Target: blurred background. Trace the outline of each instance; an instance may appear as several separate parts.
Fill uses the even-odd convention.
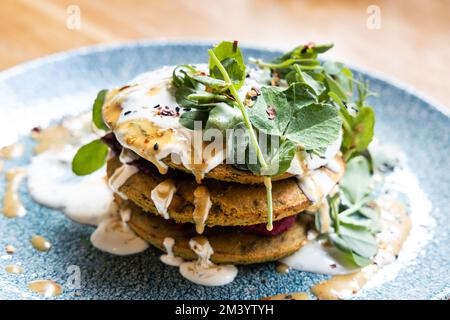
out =
[[[28,60],[56,52],[99,43],[114,43],[141,39],[168,40],[239,40],[241,44],[284,49],[308,42],[335,42],[335,47],[328,57],[381,73],[415,88],[442,104],[450,111],[450,15],[450,0],[339,0],[222,0],[0,0],[0,71]]]

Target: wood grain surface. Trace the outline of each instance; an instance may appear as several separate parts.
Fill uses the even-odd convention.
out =
[[[450,74],[450,0],[397,0],[343,1],[257,0],[50,0],[0,0],[0,70],[43,55],[87,45],[145,39],[197,39],[218,41],[222,39],[237,39],[243,44],[285,49],[307,41],[335,43],[335,47],[328,57],[379,72],[410,85],[441,103],[450,111],[450,87],[448,78]],[[73,19],[78,17],[80,22],[79,27]]]

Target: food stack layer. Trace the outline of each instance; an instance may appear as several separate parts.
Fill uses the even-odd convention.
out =
[[[305,243],[308,224],[313,223],[313,218],[304,212],[310,209],[317,211],[324,198],[343,175],[345,166],[339,151],[340,139],[333,144],[322,157],[299,153],[287,171],[271,177],[272,211],[268,207],[267,187],[262,176],[226,163],[223,151],[215,151],[206,156],[208,143],[202,142],[198,148],[193,142],[197,129],[185,127],[182,120],[188,114],[192,114],[188,108],[181,108],[173,91],[172,76],[175,68],[168,67],[140,76],[122,88],[108,91],[102,106],[102,117],[111,132],[102,139],[112,150],[107,165],[108,178],[119,205],[130,210],[131,214],[128,224],[139,236],[160,249],[165,250],[164,240],[170,238],[174,240],[173,251],[175,255],[187,259],[197,258],[189,242],[192,238],[200,236],[208,240],[213,250],[211,261],[217,263],[248,264],[276,260],[293,253]],[[244,97],[256,91],[259,85],[254,76],[248,76],[239,92]],[[231,106],[216,106],[215,111],[225,107],[224,113],[234,110]],[[200,150],[201,155],[198,164],[193,160]],[[273,223],[273,228],[267,226]]]

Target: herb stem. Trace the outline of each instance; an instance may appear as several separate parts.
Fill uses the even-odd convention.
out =
[[[266,227],[267,231],[272,231],[273,229],[273,214],[272,195],[272,182],[270,177],[265,175],[264,180],[264,184],[266,188],[266,193],[268,209],[268,221]]]
[[[247,112],[243,103],[240,98],[236,89],[233,85],[228,73],[220,61],[216,56],[213,50],[209,48],[208,52],[210,56],[213,60],[224,78],[225,81],[229,84],[229,88],[230,92],[236,101],[239,108],[242,114],[244,122],[249,132],[250,137],[255,148],[257,156],[262,168],[265,169],[267,165],[259,145],[255,132],[251,123]]]
[[[224,79],[229,85],[229,89],[231,94],[234,98],[242,114],[244,122],[248,130],[250,138],[254,147],[259,161],[262,169],[262,171],[267,168],[267,164],[265,160],[261,150],[254,130],[245,107],[225,68],[223,66],[221,62],[217,57],[212,49],[209,49],[208,52],[211,58],[217,66],[222,75]],[[267,176],[264,176],[264,182],[266,189],[266,198],[268,210],[268,217],[267,230],[271,231],[273,228],[273,222],[272,224],[273,216],[272,191],[272,187],[271,178]]]
[[[295,63],[294,68],[296,70],[299,81],[299,82],[304,83],[305,81],[303,75],[303,74],[299,65]]]
[[[352,206],[343,211],[338,215],[342,216],[347,216],[357,211],[369,201],[369,197],[367,196],[357,202]]]
[[[277,64],[265,62],[259,59],[250,59],[250,62],[253,63],[262,68],[280,69],[289,68],[293,65],[299,65],[299,67],[303,70],[322,70],[323,68],[322,66],[318,65],[307,66],[305,65],[301,65],[301,63],[316,62],[318,61],[314,59],[289,59],[280,63]]]

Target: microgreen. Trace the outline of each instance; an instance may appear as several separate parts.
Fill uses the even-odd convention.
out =
[[[99,91],[93,105],[92,112],[92,121],[98,129],[108,131],[109,129],[105,123],[104,122],[102,114],[102,107],[108,90],[102,90],[100,91]]]
[[[370,185],[371,179],[368,161],[364,156],[357,156],[348,162],[345,175],[340,183],[340,192],[328,198],[330,210],[329,214],[333,225],[332,231],[324,235],[338,248],[346,259],[361,267],[365,266],[370,263],[371,258],[376,254],[378,247],[375,234],[380,231],[380,220],[379,213],[376,208],[369,206],[372,199],[370,195],[371,191]],[[316,215],[316,225],[320,227],[320,215]]]
[[[82,176],[87,175],[101,168],[104,164],[109,150],[107,146],[102,141],[98,139],[91,142],[81,147],[77,152],[72,161],[72,171],[77,175]]]
[[[87,175],[99,169],[105,164],[108,151],[108,147],[100,140],[95,140],[81,147],[77,152],[72,161],[72,170],[75,174],[80,176]],[[109,90],[100,90],[98,93],[94,102],[92,110],[92,121],[97,128],[106,132],[110,130],[108,126],[104,122],[102,114],[102,109],[106,95]]]

